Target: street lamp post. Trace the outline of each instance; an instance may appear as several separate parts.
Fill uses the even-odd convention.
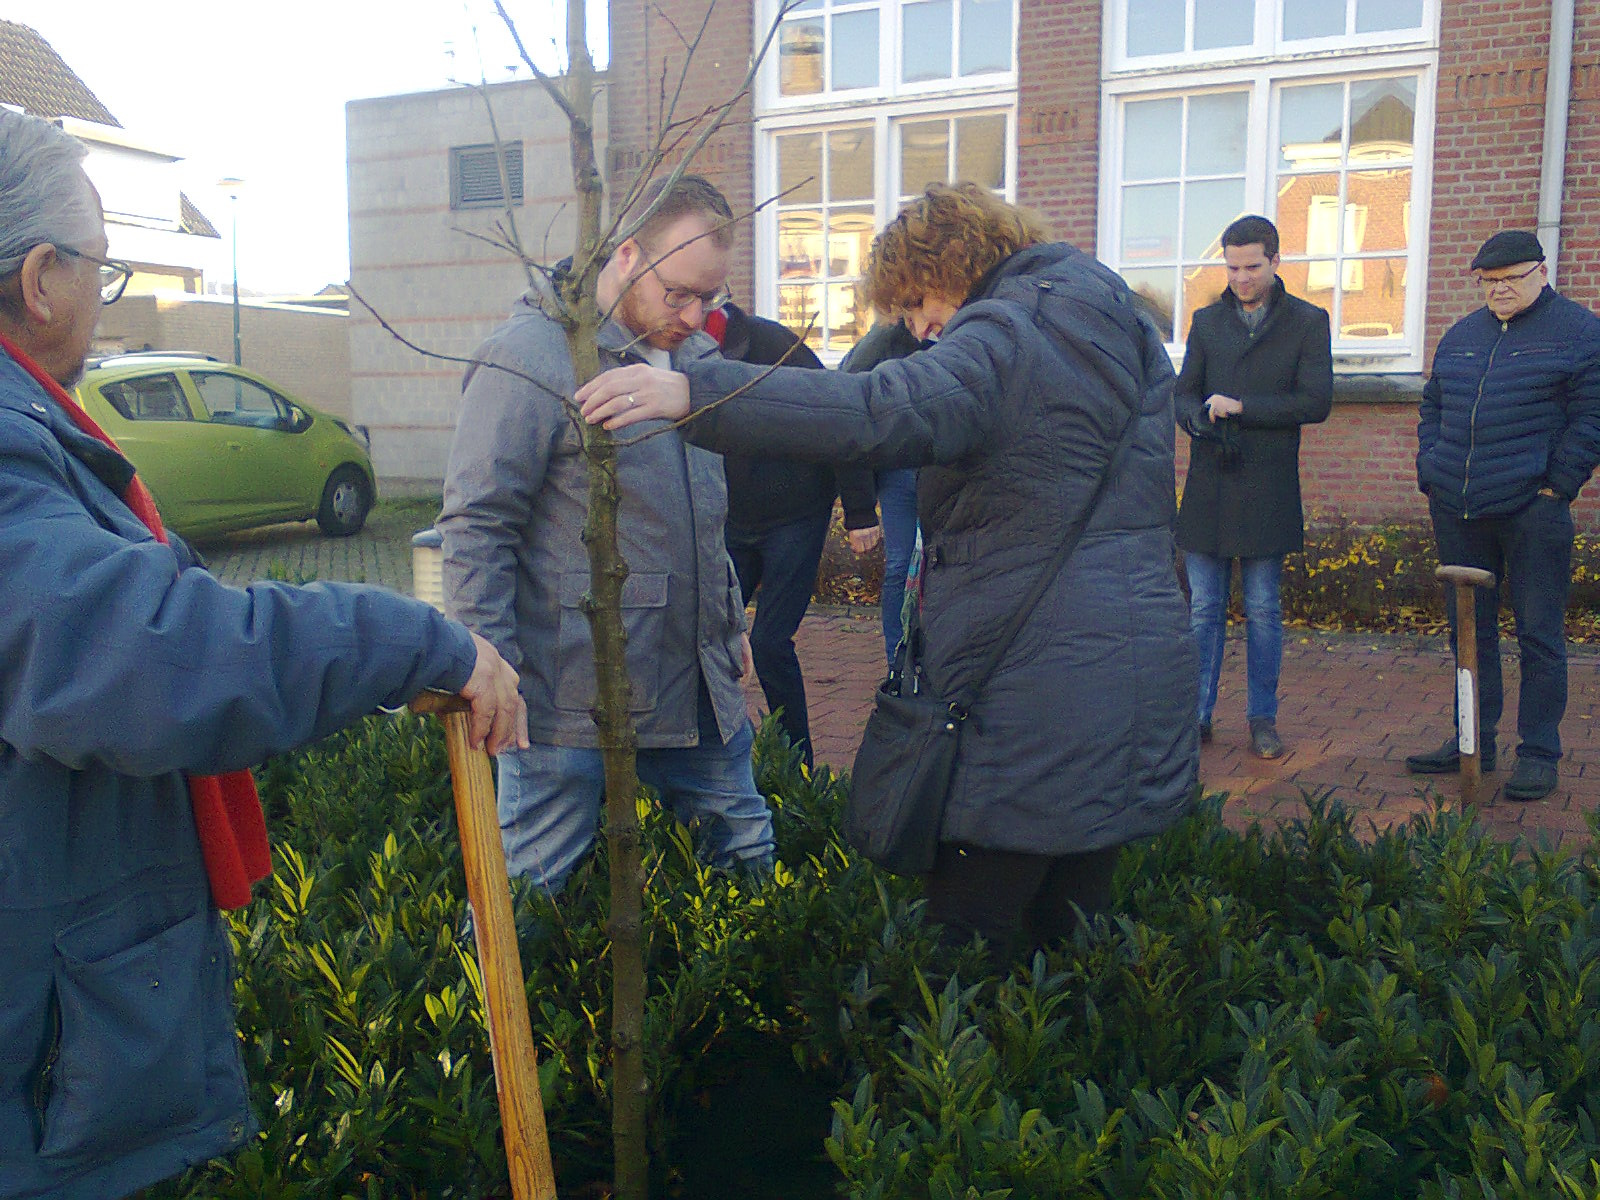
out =
[[[232,255],[232,311],[233,361],[236,366],[242,365],[238,271],[237,204],[239,190],[244,183],[241,179],[230,177],[219,181],[218,186],[228,193],[230,200]]]

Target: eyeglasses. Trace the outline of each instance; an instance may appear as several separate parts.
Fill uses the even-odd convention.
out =
[[[1527,270],[1518,274],[1507,276],[1488,277],[1475,273],[1474,278],[1477,283],[1486,290],[1492,290],[1499,285],[1513,285],[1527,278],[1540,269],[1545,263],[1541,260]]]
[[[133,268],[125,262],[105,259],[67,246],[55,245],[56,251],[61,254],[91,262],[99,266],[100,276],[101,301],[103,305],[113,304],[122,296],[133,274]]]
[[[693,301],[699,301],[704,312],[710,312],[727,304],[732,297],[731,289],[725,286],[720,287],[709,292],[701,292],[685,287],[671,284],[661,277],[655,266],[651,265],[649,269],[663,288],[663,299],[666,306],[673,311],[679,311],[689,306]]]

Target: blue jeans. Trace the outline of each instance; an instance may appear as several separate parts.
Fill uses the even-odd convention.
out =
[[[907,578],[915,545],[917,526],[916,470],[896,469],[877,472],[875,477],[885,551],[885,571],[881,590],[882,622],[888,660],[892,663],[903,631],[902,620]]]
[[[805,763],[812,764],[805,682],[793,640],[810,602],[832,514],[824,513],[747,536],[729,528],[725,540],[747,605],[754,595],[757,608],[750,632],[754,666],[770,711],[776,714],[792,745],[802,749]]]
[[[498,813],[509,873],[554,893],[589,851],[596,835],[604,780],[600,750],[535,743],[529,750],[498,755]],[[638,751],[638,771],[641,782],[657,789],[676,817],[695,830],[698,856],[705,864],[720,868],[744,867],[766,873],[773,866],[774,838],[770,810],[754,784],[751,761],[752,734],[748,724],[726,744],[702,737],[701,746]]]
[[[1278,709],[1278,690],[1283,644],[1280,587],[1283,557],[1239,558],[1247,633],[1247,718],[1251,721],[1275,721]],[[1186,570],[1191,596],[1191,629],[1196,645],[1199,663],[1198,721],[1210,722],[1217,697],[1225,640],[1232,561],[1185,551]]]
[[[1440,563],[1478,567],[1492,572],[1500,582],[1495,589],[1475,589],[1480,740],[1491,743],[1504,705],[1498,622],[1501,587],[1509,593],[1522,665],[1518,712],[1519,757],[1555,762],[1562,755],[1559,728],[1567,700],[1567,669],[1564,618],[1570,584],[1574,527],[1567,503],[1559,499],[1540,497],[1510,516],[1466,519],[1429,500]],[[1455,588],[1448,587],[1447,606],[1452,652],[1456,645]]]

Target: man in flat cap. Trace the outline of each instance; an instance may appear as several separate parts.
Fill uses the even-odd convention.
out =
[[[1486,568],[1501,582],[1494,590],[1478,589],[1476,610],[1480,695],[1478,734],[1482,769],[1496,767],[1496,730],[1503,699],[1498,630],[1500,591],[1509,592],[1521,659],[1517,764],[1503,791],[1510,800],[1536,801],[1556,790],[1560,725],[1568,697],[1564,623],[1574,531],[1569,507],[1600,461],[1600,318],[1548,287],[1543,247],[1532,233],[1505,230],[1487,239],[1470,264],[1486,305],[1455,323],[1440,341],[1420,408],[1418,482],[1429,503],[1440,562]],[[1407,769],[1418,774],[1451,773],[1460,767],[1456,739],[1450,738],[1437,750],[1407,758]],[[1448,596],[1451,643],[1456,641],[1454,594]]]

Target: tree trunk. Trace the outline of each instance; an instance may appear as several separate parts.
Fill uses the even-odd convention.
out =
[[[629,571],[618,544],[619,489],[616,442],[607,430],[579,422],[590,479],[588,512],[583,534],[591,571],[590,590],[583,607],[591,628],[597,675],[596,721],[604,766],[611,905],[609,927],[613,976],[612,1085],[615,1196],[620,1200],[645,1200],[648,1189],[647,1098],[642,1041],[645,991],[641,922],[643,880],[637,802],[640,791],[636,758],[637,736],[631,717],[631,687],[626,670],[626,635],[622,619],[622,590]],[[600,372],[597,343],[600,321],[595,285],[604,260],[600,242],[604,188],[595,155],[593,65],[587,48],[585,0],[568,0],[568,93],[573,115],[570,141],[574,184],[579,206],[579,224],[573,276],[563,285],[563,299],[576,319],[567,326],[567,337],[578,384],[586,382]]]

